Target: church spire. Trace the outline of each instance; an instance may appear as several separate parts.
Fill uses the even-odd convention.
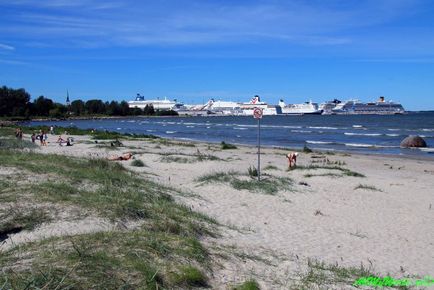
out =
[[[67,94],[66,103],[69,107],[70,103],[69,92],[67,89]]]

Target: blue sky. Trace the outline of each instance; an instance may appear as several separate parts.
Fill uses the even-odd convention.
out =
[[[254,94],[259,94],[265,102],[276,103],[282,97],[288,103],[305,101],[311,99],[319,102],[335,98],[343,99],[354,98],[369,102],[381,95],[401,103],[410,110],[434,109],[434,0],[269,0],[265,1],[189,0],[122,1],[118,0],[47,0],[41,1],[19,0],[0,0],[0,84],[16,88],[24,87],[35,97],[42,95],[63,102],[68,88],[72,99],[80,98],[86,100],[91,98],[129,100],[139,92],[147,98],[167,97],[176,98],[187,103],[199,103],[211,97],[237,101],[248,101]]]

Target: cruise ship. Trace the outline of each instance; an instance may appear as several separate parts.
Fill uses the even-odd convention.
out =
[[[128,104],[130,108],[137,108],[144,109],[147,105],[150,106],[152,105],[155,110],[161,110],[159,111],[170,110],[178,110],[183,108],[183,103],[180,103],[175,100],[172,101],[167,99],[166,97],[162,100],[159,99],[155,100],[145,100],[145,98],[139,94],[138,93],[134,101],[129,101]]]
[[[341,103],[341,101],[337,99],[333,99],[335,100],[325,102],[320,104],[319,107],[319,108],[322,112],[323,115],[328,115],[333,114],[332,110],[339,104]]]
[[[212,99],[211,111],[216,114],[221,115],[242,115],[243,112],[240,107],[240,103],[236,102],[228,101],[220,101],[222,100],[215,101]]]
[[[242,111],[242,115],[252,116],[255,108],[259,108],[262,109],[263,113],[264,116],[269,115],[277,115],[277,111],[276,106],[272,105],[268,105],[267,103],[260,101],[260,97],[258,96],[254,96],[251,100],[250,102],[243,103],[239,106]]]
[[[280,109],[281,107],[281,114],[290,115],[294,114],[294,115],[315,114],[321,114],[322,110],[319,109],[318,104],[311,101],[300,104],[290,104],[286,105],[284,101],[280,99],[279,104]]]
[[[385,97],[380,97],[378,101],[369,103],[364,103],[357,100],[351,100],[339,103],[331,110],[332,114],[374,114],[383,115],[402,114],[406,113],[403,107],[400,103],[396,103],[391,101],[385,101]]]

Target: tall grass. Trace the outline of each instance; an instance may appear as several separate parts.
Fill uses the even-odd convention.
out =
[[[0,149],[0,162],[3,167],[11,167],[28,172],[35,176],[46,174],[57,177],[28,186],[17,184],[21,189],[13,193],[17,195],[23,194],[33,199],[33,203],[50,203],[65,206],[71,205],[118,223],[135,220],[138,226],[133,230],[114,230],[114,231],[53,238],[25,245],[0,253],[0,262],[3,270],[0,274],[0,286],[4,288],[21,289],[27,288],[38,289],[58,289],[73,286],[74,289],[131,289],[182,288],[196,286],[207,280],[202,269],[208,269],[209,253],[200,241],[200,237],[208,235],[215,236],[215,222],[206,216],[192,211],[188,207],[175,203],[172,197],[173,189],[158,184],[125,169],[121,164],[99,159],[89,160],[56,155]],[[14,266],[23,248],[32,262],[27,266],[18,268]],[[16,218],[14,225],[34,227],[29,221],[35,220],[36,214],[23,218],[19,224]],[[196,270],[203,275],[199,277],[194,270],[184,268],[185,264],[197,265]],[[175,279],[172,273],[177,273],[182,275]]]

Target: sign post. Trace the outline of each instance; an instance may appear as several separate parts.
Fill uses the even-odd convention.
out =
[[[260,167],[260,127],[260,122],[262,118],[263,114],[263,113],[262,109],[258,108],[255,108],[253,112],[253,114],[254,118],[258,120],[258,126],[257,141],[257,145],[258,149],[257,152],[258,156],[257,158],[258,162],[257,171],[258,177],[258,181],[260,181],[260,174],[261,176]]]

